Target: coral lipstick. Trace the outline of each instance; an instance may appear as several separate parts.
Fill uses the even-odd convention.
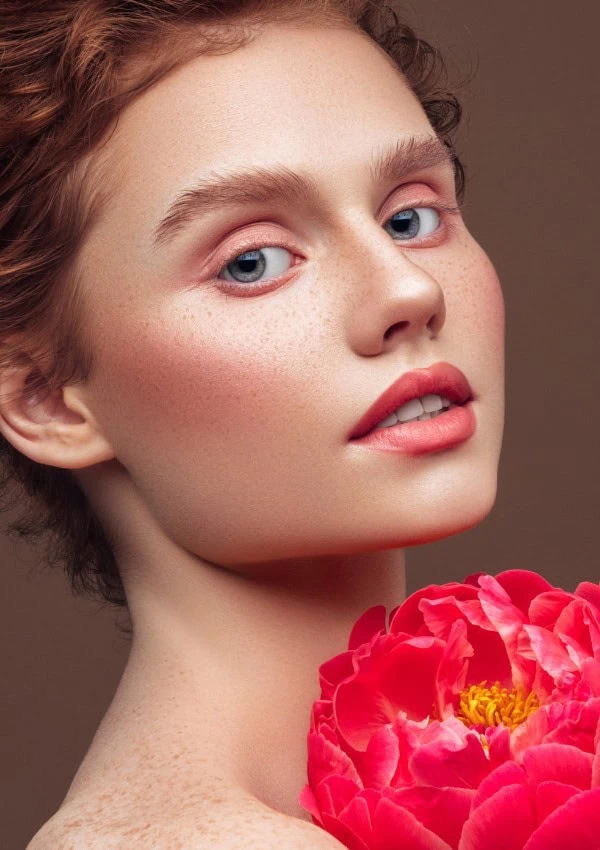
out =
[[[403,375],[388,388],[367,411],[354,428],[348,439],[355,444],[375,449],[398,451],[412,455],[417,455],[449,449],[468,440],[475,432],[477,423],[473,406],[473,394],[467,379],[459,369],[448,363],[440,362],[426,368],[413,370]],[[425,421],[400,422],[388,427],[376,427],[391,414],[411,400],[434,394],[446,398],[452,403],[451,409],[444,410],[433,418]]]

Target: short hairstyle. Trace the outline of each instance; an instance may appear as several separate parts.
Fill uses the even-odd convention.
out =
[[[36,366],[30,378],[29,391],[43,394],[89,378],[94,363],[86,322],[86,289],[76,261],[86,233],[105,201],[94,173],[92,155],[127,104],[178,66],[197,55],[231,52],[249,41],[263,22],[350,26],[377,45],[399,70],[420,102],[435,132],[452,153],[458,197],[464,193],[464,169],[454,149],[453,135],[462,115],[459,100],[448,88],[446,68],[440,52],[417,34],[382,0],[80,0],[3,0],[0,24],[0,371],[25,363],[23,349]],[[42,544],[41,565],[64,568],[72,592],[129,611],[110,530],[102,527],[72,471],[33,462],[0,434],[0,510],[5,511],[18,503],[23,512],[6,526],[6,534]],[[132,635],[131,620],[124,627],[115,622],[122,634]]]

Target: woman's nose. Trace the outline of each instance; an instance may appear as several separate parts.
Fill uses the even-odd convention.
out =
[[[356,351],[363,354],[377,354],[389,347],[404,342],[430,341],[437,335],[445,322],[446,308],[443,289],[430,264],[429,269],[419,262],[418,249],[413,249],[410,253],[392,244],[369,265],[364,266],[362,280],[353,279],[353,284],[360,292],[360,297],[354,299],[350,316],[350,328],[351,344]]]

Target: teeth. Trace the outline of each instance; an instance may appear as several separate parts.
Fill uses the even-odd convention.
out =
[[[393,413],[376,426],[377,428],[382,427],[388,427],[397,424],[398,420],[396,415],[397,414]]]
[[[401,406],[400,408],[379,423],[376,428],[392,427],[399,422],[404,423],[412,421],[425,421],[440,414],[444,408],[448,409],[457,406],[450,403],[450,400],[446,397],[435,394],[431,394],[423,396],[419,399],[414,399]]]
[[[443,405],[441,396],[434,394],[429,394],[431,395],[426,395],[421,398],[421,402],[425,411],[430,412],[441,409]]]
[[[420,400],[421,399],[413,399],[399,408],[396,412],[399,421],[404,422],[417,417],[424,412],[424,407]]]

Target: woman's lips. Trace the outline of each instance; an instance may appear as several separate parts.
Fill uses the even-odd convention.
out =
[[[429,420],[409,422],[372,430],[362,437],[352,440],[356,444],[375,449],[390,451],[399,451],[405,454],[418,455],[450,449],[468,440],[475,433],[477,422],[472,401],[468,401],[460,405],[452,408]]]
[[[435,394],[446,397],[455,405],[466,405],[474,397],[469,383],[461,370],[449,363],[442,361],[425,368],[416,369],[405,373],[381,394],[356,425],[349,436],[350,440],[361,440],[388,416],[410,400],[431,394]],[[465,406],[462,414],[444,422],[444,427],[451,426],[454,421],[466,423],[469,415]],[[427,426],[455,412],[451,410],[432,420],[408,424]],[[378,429],[378,431],[399,431],[399,426],[395,426],[390,429]],[[475,427],[473,411],[469,410],[473,420],[472,426]],[[415,435],[420,432],[416,430]]]

